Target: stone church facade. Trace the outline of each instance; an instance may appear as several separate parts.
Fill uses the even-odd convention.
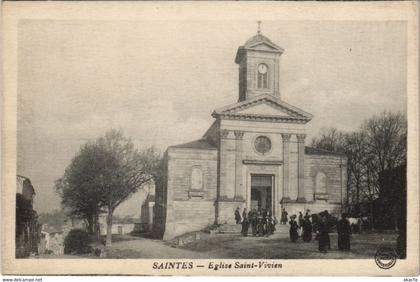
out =
[[[238,49],[235,61],[239,66],[239,97],[238,102],[215,110],[212,115],[216,119],[201,139],[184,144],[168,147],[164,157],[165,177],[156,187],[156,196],[154,228],[165,240],[187,232],[199,230],[211,224],[234,224],[234,210],[239,207],[241,211],[245,208],[270,209],[278,220],[284,207],[290,215],[310,209],[312,213],[327,210],[334,214],[339,214],[346,194],[347,175],[346,170],[346,156],[305,146],[306,128],[313,116],[306,112],[283,101],[280,96],[279,81],[280,58],[284,50],[259,32]]]

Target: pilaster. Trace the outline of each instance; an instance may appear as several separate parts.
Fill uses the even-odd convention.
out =
[[[298,193],[297,202],[306,202],[305,194],[304,181],[304,166],[305,146],[305,142],[306,134],[296,134],[298,146]]]
[[[286,201],[290,200],[289,187],[289,165],[290,159],[289,161],[290,151],[289,145],[291,134],[286,133],[282,133],[281,136],[282,136],[283,152],[283,197],[282,201]]]
[[[235,139],[235,147],[236,151],[235,160],[235,199],[244,199],[243,186],[242,168],[243,150],[243,139],[244,133],[245,132],[236,130],[234,131]]]

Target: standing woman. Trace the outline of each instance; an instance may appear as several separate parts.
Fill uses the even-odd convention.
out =
[[[297,241],[298,237],[298,224],[295,219],[296,219],[296,215],[292,215],[290,218],[290,223],[289,221],[290,226],[289,233],[291,242],[295,243]]]
[[[243,212],[242,219],[242,230],[241,232],[245,238],[246,236],[247,238],[249,226],[249,223],[247,215],[246,208],[245,208]]]
[[[281,224],[286,225],[287,223],[288,214],[286,210],[284,209],[286,208],[283,208],[281,218]]]
[[[321,218],[319,224],[318,231],[319,229],[319,239],[318,237],[319,248],[318,248],[320,252],[325,253],[326,253],[329,246],[330,241],[329,234],[329,228],[325,212],[323,212],[320,214]]]
[[[302,238],[304,242],[310,242],[312,239],[312,229],[313,231],[311,220],[310,222],[309,216],[305,216],[305,218],[303,224],[303,233]]]
[[[264,235],[264,220],[263,215],[261,211],[262,210],[258,210],[257,215],[257,236],[259,237]]]
[[[257,213],[255,209],[253,209],[249,212],[248,216],[249,222],[251,225],[252,236],[256,236],[257,232]]]
[[[347,218],[347,214],[343,213],[342,215],[342,219],[337,223],[338,243],[338,249],[342,251],[350,251],[350,243],[351,229],[349,220]]]

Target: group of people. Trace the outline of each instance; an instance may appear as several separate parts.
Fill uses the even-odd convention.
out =
[[[255,210],[257,209],[253,209],[247,213],[247,209],[245,207],[242,213],[242,218],[238,207],[235,211],[235,220],[237,224],[241,224],[242,226],[241,232],[244,237],[248,236],[249,228],[251,227],[252,236],[260,237],[265,236],[267,237],[273,234],[275,230],[275,226],[277,222],[276,218],[272,214],[270,210],[261,209]]]
[[[303,242],[310,242],[312,239],[312,235],[315,231],[318,242],[318,248],[320,252],[326,253],[331,247],[331,243],[329,234],[332,228],[336,225],[338,237],[338,249],[342,251],[350,251],[350,242],[351,230],[350,223],[347,218],[347,214],[342,214],[341,219],[337,222],[333,220],[327,210],[318,214],[311,215],[308,209],[304,217],[301,211],[296,221],[297,216],[295,215],[290,216],[290,220],[289,222],[290,226],[289,233],[291,242],[297,242],[300,232]],[[283,224],[283,213],[287,213],[283,208],[281,224]]]
[[[304,217],[302,213],[303,212],[299,212],[299,216],[297,222],[296,219],[297,215],[294,215],[290,216],[290,223],[289,221],[290,227],[289,234],[292,242],[296,242],[297,241],[299,237],[299,233],[302,234],[301,236],[304,242],[310,242],[312,239],[313,226],[310,217],[309,211],[308,209]],[[283,219],[283,213],[288,213],[283,208],[282,217]]]
[[[331,243],[329,234],[335,225],[337,229],[338,239],[338,249],[342,251],[349,251],[350,247],[351,225],[346,214],[342,214],[341,219],[337,221],[335,217],[331,216],[326,210],[318,214],[311,214],[308,209],[304,216],[302,212],[297,215],[291,215],[289,223],[290,227],[289,232],[290,240],[295,244],[300,236],[304,242],[311,242],[314,232],[316,235],[315,239],[318,240],[318,248],[320,252],[326,253],[331,247]],[[241,215],[239,207],[235,210],[235,222],[242,225],[241,233],[244,237],[248,236],[249,226],[253,236],[261,237],[262,236],[270,236],[276,229],[277,220],[272,214],[270,210],[260,209],[252,209],[249,213],[245,207]],[[284,225],[287,224],[288,215],[287,211],[283,208],[280,223]]]

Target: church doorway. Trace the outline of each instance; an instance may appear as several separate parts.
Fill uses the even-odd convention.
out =
[[[252,174],[251,177],[251,200],[250,198],[251,209],[262,210],[268,210],[273,212],[273,206],[272,202],[273,198],[273,181],[274,175],[268,175]]]

